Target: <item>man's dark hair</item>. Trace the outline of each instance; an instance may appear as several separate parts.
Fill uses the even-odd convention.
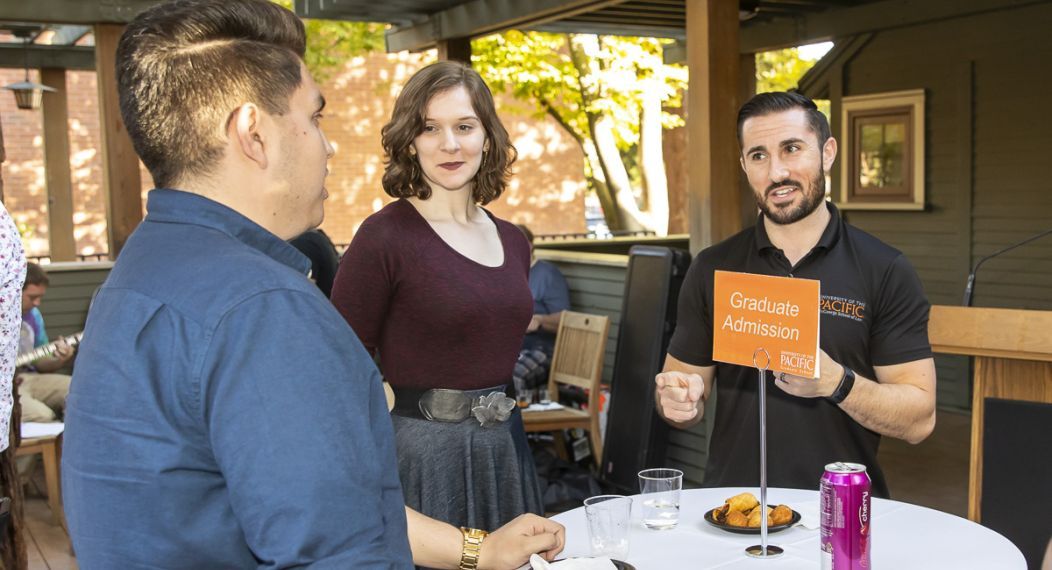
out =
[[[410,153],[410,144],[424,131],[428,104],[435,95],[462,86],[468,93],[489,142],[489,150],[483,154],[481,166],[473,181],[473,197],[475,202],[484,205],[499,197],[505,188],[517,155],[506,130],[498,117],[491,92],[478,73],[465,63],[453,61],[440,61],[423,68],[411,77],[396,100],[390,121],[381,129],[381,142],[386,155],[386,165],[382,180],[382,186],[388,195],[398,198],[418,197],[423,200],[429,199],[432,191],[425,178],[417,157]]]
[[[41,266],[33,262],[27,262],[27,268],[25,281],[23,287],[23,289],[28,286],[33,285],[43,286],[47,287],[50,283],[48,275]]]
[[[223,154],[225,129],[234,110],[244,102],[253,102],[272,115],[286,114],[290,97],[302,81],[300,67],[305,50],[305,32],[302,22],[289,11],[267,0],[175,0],[147,9],[128,25],[117,47],[116,67],[121,114],[135,149],[150,172],[157,187],[170,187],[181,182],[184,177],[210,173]]]
[[[798,109],[804,110],[811,130],[817,135],[819,145],[823,145],[831,136],[828,120],[823,113],[818,110],[816,104],[809,98],[797,92],[768,92],[755,95],[744,104],[739,111],[737,121],[737,134],[740,148],[744,143],[742,139],[743,124],[750,118]]]

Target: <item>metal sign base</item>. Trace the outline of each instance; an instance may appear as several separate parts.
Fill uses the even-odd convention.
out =
[[[780,547],[772,545],[767,546],[766,553],[761,545],[755,545],[747,548],[746,551],[747,555],[757,558],[772,558],[780,556],[784,554],[784,550]]]
[[[785,551],[780,547],[768,544],[767,484],[766,451],[766,372],[770,365],[770,354],[762,347],[754,350],[753,361],[758,373],[759,385],[760,456],[760,504],[757,508],[761,508],[761,544],[746,548],[746,554],[752,557],[761,558],[772,558],[782,555]],[[766,359],[762,367],[757,357],[761,352]]]

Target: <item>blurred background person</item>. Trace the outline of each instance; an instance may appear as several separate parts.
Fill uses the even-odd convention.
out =
[[[72,364],[75,350],[60,338],[53,353],[18,370],[16,380],[19,386],[19,394],[22,411],[21,422],[51,422],[61,419],[70,388],[71,376],[57,372]],[[22,318],[18,353],[23,354],[51,343],[39,308],[50,284],[48,275],[37,263],[28,262],[25,282],[22,292]]]
[[[0,263],[2,270],[0,277],[0,451],[7,449],[9,443],[10,421],[13,404],[12,383],[20,338],[20,323],[22,291],[26,270],[25,256],[19,233],[5,206],[0,202]]]
[[[335,277],[339,262],[339,256],[332,241],[322,229],[318,228],[307,231],[288,242],[311,261],[311,278],[317,286],[327,298],[331,296],[332,285]]]
[[[538,390],[542,392],[541,401],[546,400],[545,392],[555,344],[555,338],[563,311],[570,309],[569,289],[565,278],[555,264],[542,260],[538,260],[533,252],[534,235],[528,227],[522,224],[517,225],[530,243],[531,251],[531,264],[529,274],[529,285],[533,301],[533,315],[529,323],[514,373],[516,390]]]

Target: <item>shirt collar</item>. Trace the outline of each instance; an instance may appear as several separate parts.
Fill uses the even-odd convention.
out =
[[[255,249],[300,273],[306,274],[311,266],[309,259],[285,241],[235,210],[218,202],[197,194],[171,189],[155,189],[148,192],[146,221],[154,222],[191,224],[218,230]]]
[[[840,236],[841,229],[843,222],[840,212],[832,202],[827,201],[825,202],[830,214],[830,219],[819,240],[813,249],[821,248],[828,250],[832,248],[837,242]],[[755,237],[754,243],[757,251],[762,251],[766,249],[777,249],[775,245],[771,242],[763,222],[763,213],[758,215],[757,222],[754,227]]]

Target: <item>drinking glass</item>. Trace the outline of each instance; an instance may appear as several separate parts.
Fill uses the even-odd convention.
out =
[[[592,556],[603,556],[622,561],[626,560],[629,550],[629,539],[631,499],[620,495],[604,495],[589,498],[584,501],[586,515],[588,522]]]
[[[524,379],[517,377],[513,377],[513,382],[515,390],[517,404],[519,408],[526,408],[532,403],[533,397],[533,389],[528,388]]]
[[[658,530],[674,529],[678,523],[683,472],[676,469],[657,468],[642,470],[638,474],[643,504],[643,523],[648,528]]]

